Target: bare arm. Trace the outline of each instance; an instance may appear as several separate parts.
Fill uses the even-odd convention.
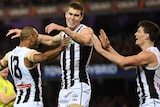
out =
[[[15,100],[16,96],[16,94],[10,95],[11,96],[6,96],[4,92],[0,92],[0,101],[4,104],[6,105]]]
[[[39,43],[50,46],[56,46],[60,45],[61,37],[61,33],[57,34],[59,35],[52,36],[43,34],[39,34],[38,39]],[[15,33],[16,34],[11,37],[13,39],[19,37],[20,37],[21,31],[23,30],[19,29],[10,29],[7,34],[6,36],[8,36]]]
[[[7,67],[8,67],[8,57],[10,53],[9,51],[8,53],[6,53],[4,57],[0,60],[0,71]]]
[[[43,53],[38,53],[36,50],[35,52],[33,51],[27,54],[26,56],[31,63],[36,63],[34,64],[38,63],[43,62],[50,60],[54,58],[62,52],[60,51],[63,51],[66,47],[68,44],[70,39],[69,38],[65,38],[61,41],[61,45],[58,47],[54,49],[49,50]],[[28,65],[27,68],[29,65],[28,63]]]
[[[59,46],[62,38],[61,36],[63,35],[61,35],[62,33],[61,31],[60,33],[54,36],[45,35],[43,34],[39,34],[38,39],[38,41],[42,44],[50,46]]]
[[[91,38],[94,33],[92,29],[90,27],[84,28],[82,29],[80,33],[75,32],[67,28],[66,28],[63,26],[53,23],[50,24],[45,27],[45,31],[48,33],[49,33],[53,30],[57,30],[62,31],[69,35],[72,39],[79,43],[83,45],[87,45],[92,44],[92,42]]]
[[[112,62],[116,64],[120,67],[125,70],[133,69],[137,66],[143,65],[149,67],[155,67],[158,63],[157,59],[154,53],[146,51],[143,51],[136,55],[130,56],[123,56],[116,52],[108,51],[102,48],[101,44],[99,40],[95,35],[93,38],[93,40],[94,46],[97,52],[99,53],[106,58]]]
[[[91,28],[87,27],[88,28],[83,28],[80,33],[74,32],[69,29],[65,29],[64,32],[68,34],[72,39],[83,45],[88,45],[92,44],[92,42],[91,38],[94,33],[93,32]]]

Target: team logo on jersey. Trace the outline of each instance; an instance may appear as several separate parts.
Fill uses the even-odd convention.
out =
[[[25,84],[24,83],[17,85],[17,88],[21,89],[20,90],[24,88],[29,88],[33,85],[29,84]]]
[[[72,101],[77,101],[78,95],[77,94],[73,94],[72,97],[73,97]]]
[[[77,94],[73,94],[72,96],[73,98],[77,98],[79,96]]]

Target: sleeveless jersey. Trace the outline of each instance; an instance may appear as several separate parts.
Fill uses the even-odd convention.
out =
[[[60,59],[61,67],[61,83],[61,87],[62,89],[66,89],[74,85],[75,81],[84,82],[90,85],[90,82],[87,70],[88,65],[90,61],[92,52],[93,50],[93,45],[83,46],[78,43],[75,41],[71,40],[69,45],[66,49],[66,50],[61,53],[61,61]],[[83,28],[88,27],[80,23],[80,26],[75,29],[74,32],[78,32],[79,33]],[[63,32],[62,35],[63,38],[69,36]]]
[[[159,48],[153,47],[151,47],[147,49],[147,51],[151,51],[152,52],[156,55],[158,60],[158,64],[157,67],[153,68],[150,68],[142,66],[137,67],[137,80],[136,78],[137,84],[137,91],[139,98],[139,103],[142,104],[146,103],[148,99],[153,99],[151,98],[158,99],[160,100],[160,53],[158,49]]]
[[[29,102],[42,102],[42,88],[41,79],[40,64],[38,64],[31,68],[27,68],[24,63],[24,58],[26,53],[30,51],[31,51],[31,49],[24,47],[16,47],[9,55],[8,62],[8,66],[11,73],[12,77],[14,81],[17,92],[17,94],[16,98],[15,103],[18,104]]]

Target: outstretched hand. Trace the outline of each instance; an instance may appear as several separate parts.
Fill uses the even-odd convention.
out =
[[[13,39],[19,37],[20,37],[21,31],[23,30],[19,29],[10,29],[6,35],[7,36],[8,36],[15,33],[16,34],[12,36],[11,39]]]
[[[93,35],[92,38],[93,43],[94,47],[98,53],[101,49],[103,49],[100,41],[96,35]]]
[[[54,23],[52,23],[48,25],[45,27],[45,32],[49,34],[51,31],[56,30],[61,31],[65,29],[66,28],[62,26]]]
[[[107,50],[107,49],[110,45],[110,42],[106,34],[103,29],[100,29],[100,33],[99,38],[103,47],[103,48]]]

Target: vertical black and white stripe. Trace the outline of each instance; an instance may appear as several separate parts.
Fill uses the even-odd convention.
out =
[[[61,77],[62,81],[61,86],[62,84],[62,89],[66,89],[72,86],[73,86],[76,81],[79,82],[84,82],[90,85],[90,81],[89,78],[87,68],[91,58],[91,56],[93,49],[93,45],[83,46],[78,43],[74,41],[73,41],[74,43],[69,44],[69,45],[66,49],[66,50],[61,53],[61,69],[62,73]],[[80,32],[81,30],[82,29],[86,27],[85,25],[81,24],[78,28],[73,31],[76,32]],[[64,33],[63,36],[63,37],[67,37],[68,35]]]
[[[155,47],[152,47],[147,50],[150,51],[154,53],[155,53],[155,56],[156,54],[158,60],[158,64],[157,67],[153,68],[148,68],[143,66],[137,67],[137,80],[136,78],[137,84],[137,91],[139,98],[139,103],[142,104],[146,103],[147,99],[153,98],[158,99],[160,99],[160,54],[159,50]]]

